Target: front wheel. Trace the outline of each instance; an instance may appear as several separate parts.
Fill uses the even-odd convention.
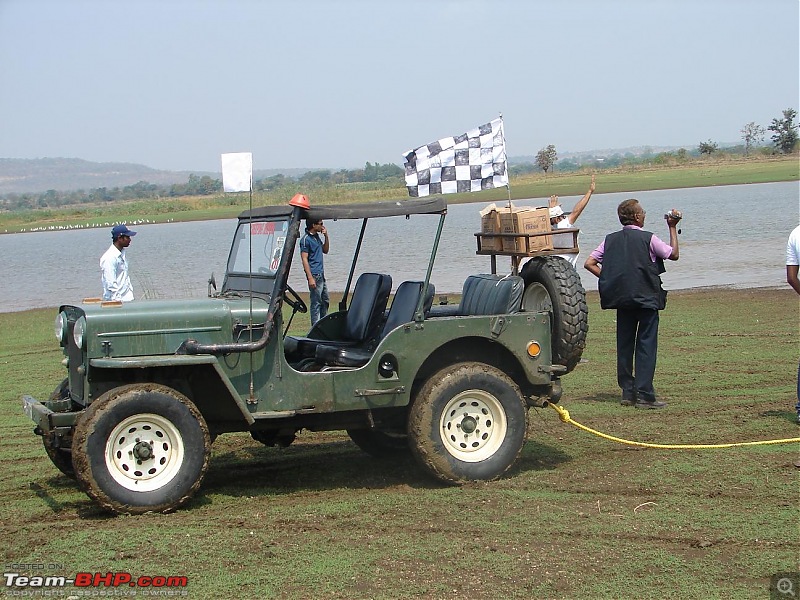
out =
[[[444,369],[433,375],[423,386],[414,401],[409,415],[409,435],[411,449],[422,466],[438,479],[448,483],[457,483],[474,480],[490,480],[499,477],[511,467],[521,452],[526,436],[526,408],[518,386],[506,375],[494,367],[480,363],[460,363]]]
[[[52,437],[45,435],[42,438],[44,448],[47,455],[50,459],[53,465],[64,475],[72,479],[76,479],[72,461],[71,450],[56,446]]]
[[[72,461],[72,457],[71,448],[65,447],[66,443],[62,440],[57,440],[53,433],[43,435],[42,439],[45,451],[53,464],[61,473],[72,479],[76,479]],[[55,389],[51,394],[46,405],[53,410],[55,404],[62,404],[69,400],[69,379],[64,379]]]
[[[200,486],[208,465],[211,441],[207,425],[195,405],[183,395],[165,386],[154,384],[138,384],[120,387],[106,393],[89,406],[76,425],[73,446],[73,462],[78,480],[88,495],[105,508],[118,513],[135,514],[172,511],[188,500]]]

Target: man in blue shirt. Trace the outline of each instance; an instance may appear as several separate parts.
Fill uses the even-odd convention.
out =
[[[329,250],[329,235],[322,221],[314,221],[307,218],[305,234],[300,238],[300,250],[303,267],[307,278],[310,295],[310,315],[312,327],[327,314],[329,305],[329,297],[323,267],[323,254],[327,254]],[[320,234],[325,237],[322,241]]]

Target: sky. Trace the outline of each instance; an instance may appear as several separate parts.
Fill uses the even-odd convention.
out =
[[[403,153],[432,141],[459,134],[503,115],[508,156],[532,155],[551,143],[562,153],[643,146],[696,148],[700,142],[741,143],[741,129],[751,121],[765,128],[787,108],[800,109],[800,3],[796,0],[155,0],[0,0],[0,158],[68,157],[100,162],[132,162],[163,170],[220,171],[220,153],[253,152],[253,168],[360,168],[367,162],[403,164]]]

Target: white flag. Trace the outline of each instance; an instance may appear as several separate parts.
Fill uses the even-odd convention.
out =
[[[427,195],[477,191],[508,185],[507,162],[502,118],[497,119],[458,136],[445,138],[405,153],[405,178],[410,197],[422,197]]]
[[[247,151],[242,153],[227,153],[221,154],[223,184],[224,192],[232,192],[251,191],[252,187],[252,154]]]

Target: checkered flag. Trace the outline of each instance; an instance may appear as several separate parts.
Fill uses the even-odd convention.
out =
[[[405,153],[405,178],[409,196],[418,197],[439,194],[479,191],[508,185],[507,164],[502,117],[458,136],[445,138]]]

